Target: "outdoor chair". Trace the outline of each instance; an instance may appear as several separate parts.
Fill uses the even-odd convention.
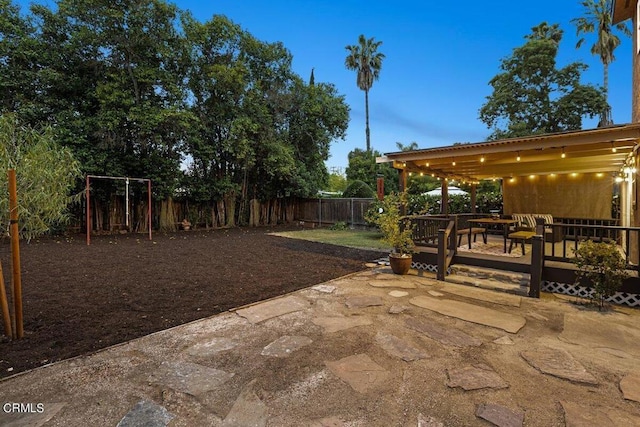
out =
[[[457,246],[461,246],[462,239],[466,234],[468,241],[468,247],[471,248],[471,235],[473,235],[473,241],[476,242],[477,240],[477,235],[481,234],[483,238],[483,241],[486,245],[487,241],[487,229],[483,227],[474,226],[468,222],[469,217],[463,216],[456,216],[456,232],[458,239]]]

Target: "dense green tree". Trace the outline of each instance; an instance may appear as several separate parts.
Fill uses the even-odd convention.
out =
[[[59,146],[55,141],[55,135],[51,127],[38,130],[22,125],[15,114],[3,114],[0,118],[0,187],[4,189],[0,193],[0,211],[4,213],[0,218],[0,228],[7,230],[9,226],[9,195],[7,191],[7,169],[16,169],[18,201],[19,228],[22,237],[30,239],[48,232],[51,228],[65,223],[68,218],[68,207],[72,199],[69,195],[80,175],[80,167],[69,149]]]
[[[359,37],[358,44],[345,46],[349,53],[345,60],[345,65],[347,69],[356,71],[357,75],[357,86],[365,92],[366,137],[366,150],[371,151],[370,139],[369,116],[369,100],[368,95],[374,81],[378,80],[381,68],[382,62],[385,57],[383,53],[377,51],[383,41],[375,41],[374,38],[367,38],[362,33]]]
[[[376,193],[370,185],[362,181],[358,180],[353,180],[355,181],[350,182],[346,188],[343,193],[343,197],[348,198],[371,198],[375,197]]]
[[[84,173],[151,178],[156,199],[165,200],[161,211],[171,212],[170,199],[174,194],[211,207],[212,224],[231,225],[247,220],[250,199],[266,200],[283,196],[312,196],[327,184],[328,176],[324,163],[328,159],[330,144],[344,137],[348,121],[349,107],[333,85],[314,81],[307,83],[291,70],[292,55],[281,43],[264,43],[223,16],[216,16],[203,24],[165,0],[60,0],[54,9],[44,5],[31,5],[31,15],[23,14],[8,0],[0,0],[0,114],[16,113],[22,122],[34,125],[51,124],[60,144],[72,150]],[[105,182],[94,182],[94,203],[108,202],[118,186]],[[180,170],[185,159],[189,170]],[[175,224],[169,216],[166,223]]]
[[[501,67],[502,72],[489,81],[494,90],[479,111],[480,120],[493,130],[490,139],[513,137],[580,129],[583,116],[593,117],[602,112],[606,105],[604,94],[601,89],[580,83],[581,72],[588,68],[584,64],[576,62],[559,69],[556,68],[556,57],[562,33],[557,24],[551,25],[543,23],[532,29],[532,33],[526,36],[526,43],[522,46],[514,49],[512,55],[502,60]]]
[[[616,48],[620,45],[620,40],[618,36],[612,32],[614,28],[621,32],[627,36],[631,36],[631,32],[624,21],[615,25],[612,24],[611,0],[584,0],[581,3],[584,8],[584,16],[570,20],[576,27],[577,35],[583,34],[594,33],[597,39],[591,47],[591,54],[599,56],[603,66],[603,87],[605,99],[607,103],[606,109],[601,114],[599,126],[612,125],[611,110],[608,100],[609,75],[608,71],[609,65],[615,59],[614,52]],[[578,40],[576,47],[579,48],[585,43],[585,38],[583,37]]]
[[[331,173],[328,179],[328,183],[326,189],[331,192],[343,192],[347,186],[347,182],[346,177],[341,174],[335,173]]]
[[[215,16],[204,25],[194,20],[185,19],[185,31],[192,44],[188,83],[192,104],[191,109],[199,122],[195,134],[187,141],[188,152],[192,159],[187,178],[188,188],[192,196],[199,201],[209,203],[220,219],[224,213],[224,222],[231,226],[237,219],[244,222],[249,199],[265,200],[276,197],[289,196],[310,197],[327,184],[328,175],[324,162],[329,157],[329,148],[332,141],[344,137],[348,121],[348,107],[333,85],[322,83],[307,84],[291,70],[291,55],[282,44],[261,42],[223,16]],[[236,216],[232,206],[239,202],[240,210]]]
[[[377,177],[380,176],[384,178],[384,186],[385,194],[398,191],[398,172],[386,163],[380,164],[376,164],[376,158],[382,155],[376,151],[367,151],[356,148],[348,154],[348,166],[346,169],[346,176],[348,182],[359,180],[364,182],[373,188],[377,188]]]

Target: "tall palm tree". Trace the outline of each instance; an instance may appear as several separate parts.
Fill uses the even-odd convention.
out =
[[[571,20],[574,25],[576,25],[577,35],[591,33],[595,33],[597,38],[591,49],[591,53],[600,57],[604,70],[603,87],[606,101],[608,106],[608,93],[609,77],[608,68],[610,63],[615,60],[614,51],[620,44],[620,38],[612,32],[611,0],[585,0],[581,3],[584,8],[585,15]],[[611,109],[609,105],[601,116],[599,127],[612,124],[611,115]],[[625,23],[618,23],[614,27],[627,36],[631,36],[631,32]],[[576,48],[580,48],[585,41],[584,37],[578,40]]]
[[[368,93],[372,86],[374,81],[378,80],[382,62],[385,57],[384,53],[376,52],[383,41],[374,41],[374,38],[367,39],[364,35],[360,35],[358,44],[346,46],[346,48],[349,52],[345,60],[346,69],[357,71],[357,86],[365,92],[366,133],[366,148],[369,153],[371,151],[370,142],[369,115]]]

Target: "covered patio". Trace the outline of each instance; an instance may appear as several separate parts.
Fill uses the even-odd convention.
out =
[[[488,218],[489,212],[476,212],[476,186],[483,180],[500,180],[504,206],[499,218],[510,220],[524,214],[536,214],[547,218],[547,230],[553,229],[559,239],[551,239],[549,234],[539,243],[540,253],[537,262],[535,250],[519,261],[502,257],[496,258],[478,257],[471,253],[459,253],[454,224],[452,244],[448,244],[449,235],[424,240],[425,247],[443,246],[435,252],[437,256],[418,256],[418,265],[432,264],[435,269],[446,271],[451,263],[462,262],[510,270],[532,272],[537,269],[534,264],[541,264],[540,282],[571,280],[574,274],[559,274],[561,270],[573,270],[571,265],[563,267],[555,262],[567,263],[573,247],[586,238],[603,241],[615,240],[621,247],[631,268],[638,269],[638,235],[637,190],[638,146],[640,139],[640,123],[467,144],[462,144],[410,151],[387,153],[376,161],[389,162],[399,171],[400,189],[406,189],[408,177],[412,174],[437,176],[442,184],[442,199],[440,221],[451,218],[447,210],[448,188],[452,182],[469,184],[472,210],[465,215]],[[431,225],[431,237],[436,229],[446,232],[446,221],[437,226]],[[544,228],[538,228],[538,235],[544,236]],[[627,292],[640,286],[625,286]]]

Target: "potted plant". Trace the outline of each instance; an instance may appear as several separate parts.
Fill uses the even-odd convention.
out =
[[[383,235],[383,240],[391,246],[393,250],[389,255],[390,266],[395,274],[406,274],[411,266],[414,244],[412,238],[412,228],[409,218],[404,218],[401,214],[401,206],[406,206],[407,202],[406,192],[398,194],[392,193],[374,206],[373,210],[369,211],[367,215],[367,220],[377,225]]]
[[[626,269],[626,263],[624,258],[619,251],[615,242],[607,243],[602,242],[597,243],[587,239],[575,252],[574,262],[578,268],[576,280],[575,284],[590,285],[593,289],[591,299],[597,303],[600,311],[604,308],[607,299],[618,291],[628,276]]]

